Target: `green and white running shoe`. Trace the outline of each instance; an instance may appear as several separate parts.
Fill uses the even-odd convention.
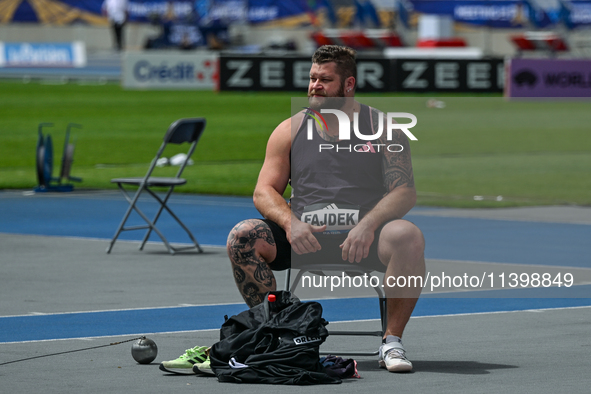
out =
[[[159,367],[160,370],[167,372],[179,374],[196,374],[193,370],[194,365],[205,362],[208,358],[206,351],[210,348],[207,346],[198,346],[187,350],[186,350],[184,354],[174,360],[162,362]]]
[[[200,374],[215,375],[215,374],[211,367],[209,355],[208,353],[207,359],[202,363],[197,363],[193,366],[193,370],[195,374]]]

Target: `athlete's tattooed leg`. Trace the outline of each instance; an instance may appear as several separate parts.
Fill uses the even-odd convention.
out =
[[[232,265],[235,281],[240,292],[248,306],[252,307],[262,302],[264,296],[267,292],[276,290],[276,283],[273,273],[266,262],[274,261],[276,254],[276,246],[270,227],[260,219],[250,219],[239,223],[230,232],[227,242],[227,251]]]

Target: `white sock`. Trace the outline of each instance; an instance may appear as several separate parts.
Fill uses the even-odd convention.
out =
[[[397,336],[389,335],[384,339],[383,338],[383,343],[397,342],[402,343],[401,338]]]

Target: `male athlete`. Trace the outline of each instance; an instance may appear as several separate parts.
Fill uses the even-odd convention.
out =
[[[321,47],[313,54],[308,91],[308,108],[279,124],[269,137],[265,158],[254,193],[254,205],[265,219],[251,219],[240,222],[231,230],[227,242],[227,249],[237,286],[248,306],[252,307],[262,302],[267,292],[276,290],[276,282],[272,270],[284,270],[290,268],[293,259],[303,258],[307,261],[350,263],[385,268],[385,277],[425,276],[424,239],[420,230],[412,223],[402,219],[416,203],[416,194],[408,140],[401,130],[393,130],[392,140],[386,141],[387,134],[383,132],[378,144],[361,140],[352,133],[349,141],[339,141],[339,123],[336,115],[323,114],[326,124],[319,125],[313,121],[314,132],[308,132],[308,119],[323,109],[337,109],[348,115],[352,122],[357,112],[357,127],[365,135],[376,132],[380,126],[379,112],[354,100],[356,81],[355,51],[346,47],[330,45]],[[421,291],[420,287],[391,287],[384,283],[387,300],[387,328],[379,353],[379,364],[392,372],[412,371],[412,364],[406,357],[401,338]],[[318,206],[336,206],[357,209],[358,222],[346,233],[333,235],[327,225],[302,219],[314,214]],[[202,348],[193,348],[178,359],[162,366],[163,370],[178,372],[205,358]],[[319,149],[319,143],[324,146],[344,144],[354,146],[353,150]],[[289,182],[293,188],[289,205],[282,196]],[[395,149],[379,149],[387,144],[399,146]],[[199,371],[211,371],[197,364]]]
[[[236,225],[229,234],[227,248],[238,288],[249,307],[259,304],[267,292],[276,290],[276,283],[272,270],[281,270],[290,267],[292,251],[296,257],[316,258],[317,253],[323,262],[336,259],[354,264],[362,264],[377,260],[386,267],[385,276],[425,276],[424,239],[421,231],[412,223],[402,219],[416,203],[416,195],[408,140],[401,130],[394,130],[393,141],[379,141],[402,146],[402,151],[391,152],[385,148],[376,153],[369,147],[362,152],[324,151],[318,152],[318,142],[338,143],[338,117],[329,114],[324,116],[328,127],[320,128],[314,121],[316,143],[307,139],[306,120],[311,114],[310,110],[305,110],[279,124],[269,138],[264,163],[259,175],[253,198],[255,206],[265,219],[246,220]],[[354,112],[359,113],[359,129],[365,124],[374,131],[379,128],[378,112],[353,100],[356,84],[355,51],[346,47],[330,45],[321,47],[313,54],[308,93],[310,109],[338,108],[349,115],[352,122]],[[400,339],[422,289],[390,287],[384,284],[387,301],[387,330],[380,351],[380,365],[392,372],[410,371],[413,364],[407,359]],[[317,226],[301,220],[305,207],[314,204],[333,202],[353,203],[360,207],[360,221],[336,243],[325,240],[338,236],[324,235],[327,225]],[[282,196],[290,180],[293,189],[291,204],[287,204]],[[349,142],[367,143],[353,139]]]

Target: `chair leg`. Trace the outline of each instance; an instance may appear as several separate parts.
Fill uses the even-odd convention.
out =
[[[191,232],[186,226],[167,205],[168,200],[174,188],[170,188],[164,199],[160,199],[160,197],[150,189],[145,189],[160,203],[160,207],[155,217],[153,222],[155,226],[157,220],[158,220],[163,209],[166,209],[167,211],[177,222],[185,231],[193,243],[194,247],[198,250],[199,253],[203,253],[203,251],[199,244]],[[142,249],[149,236],[151,232],[151,229],[149,229],[145,236],[141,246],[140,251]]]
[[[286,270],[285,287],[284,285],[285,291],[291,292],[291,285],[290,281],[291,277],[291,268],[289,268]]]
[[[382,289],[378,287],[373,287],[378,295],[379,303],[381,330],[379,331],[351,331],[329,330],[329,335],[350,336],[376,336],[382,338],[387,329],[387,299]],[[291,273],[291,268],[287,270],[285,286],[285,289],[294,293],[299,284],[299,282],[304,273],[312,271],[310,267],[306,267],[305,269],[300,269],[296,275],[292,286],[290,281]],[[371,352],[347,351],[341,353],[353,356],[375,356],[379,355],[379,350]],[[335,352],[329,352],[321,350],[320,354],[324,355],[329,354],[335,354]]]
[[[385,332],[386,332],[387,328],[387,299],[383,290],[379,287],[374,287],[375,290],[378,296],[379,302],[380,318],[382,329],[382,337]]]
[[[298,286],[302,276],[306,271],[302,270],[299,270],[295,277],[294,281],[293,282],[293,286],[290,286],[292,294],[296,292],[295,291]],[[289,277],[285,279],[289,280]]]
[[[128,230],[148,228],[150,231],[154,230],[162,240],[170,254],[175,254],[175,250],[169,243],[166,238],[157,228],[154,224],[137,206],[137,201],[141,193],[144,189],[151,193],[151,191],[142,185],[139,187],[134,196],[132,200],[126,191],[121,184],[118,184],[127,201],[131,203],[121,224],[107,251],[109,253],[116,239],[122,231]],[[131,212],[131,210],[135,210],[142,218],[147,223],[147,227],[145,226],[139,226],[125,229],[124,225],[128,218]]]
[[[119,225],[116,231],[116,232],[111,240],[109,245],[106,250],[107,255],[108,253],[109,255],[118,237],[122,231],[122,227],[123,227],[131,211],[131,210],[128,209],[123,219]]]
[[[203,253],[203,251],[199,244],[191,232],[181,220],[174,214],[172,210],[168,208],[169,207],[165,205],[164,207],[169,213],[179,224],[185,231],[193,243],[193,244],[198,251],[199,253]]]
[[[152,230],[156,232],[163,242],[168,250],[170,254],[174,255],[175,254],[175,250],[169,243],[166,238],[158,229],[150,219],[141,211],[136,207],[135,209],[138,214],[145,220],[149,227],[150,232]]]
[[[152,193],[149,189],[148,192],[153,195],[160,204],[159,208],[153,220],[154,226],[158,220],[163,209],[163,204],[165,204],[168,199],[169,194],[170,196],[170,190],[166,197],[164,201],[164,202],[159,199],[155,193]],[[152,232],[152,228],[150,227],[147,231],[143,239],[139,248],[139,250],[143,250],[144,246]]]
[[[142,189],[141,187],[137,190],[133,198],[134,199],[130,199],[128,194],[123,188],[121,184],[117,184],[122,191],[125,197],[129,204],[125,214],[116,231],[115,234],[111,240],[106,252],[108,254],[110,253],[114,245],[120,234],[123,230],[126,222],[129,216],[134,208],[141,193]]]
[[[384,297],[379,299],[380,305],[380,314],[382,329],[382,337],[383,337],[387,330],[387,298]]]

